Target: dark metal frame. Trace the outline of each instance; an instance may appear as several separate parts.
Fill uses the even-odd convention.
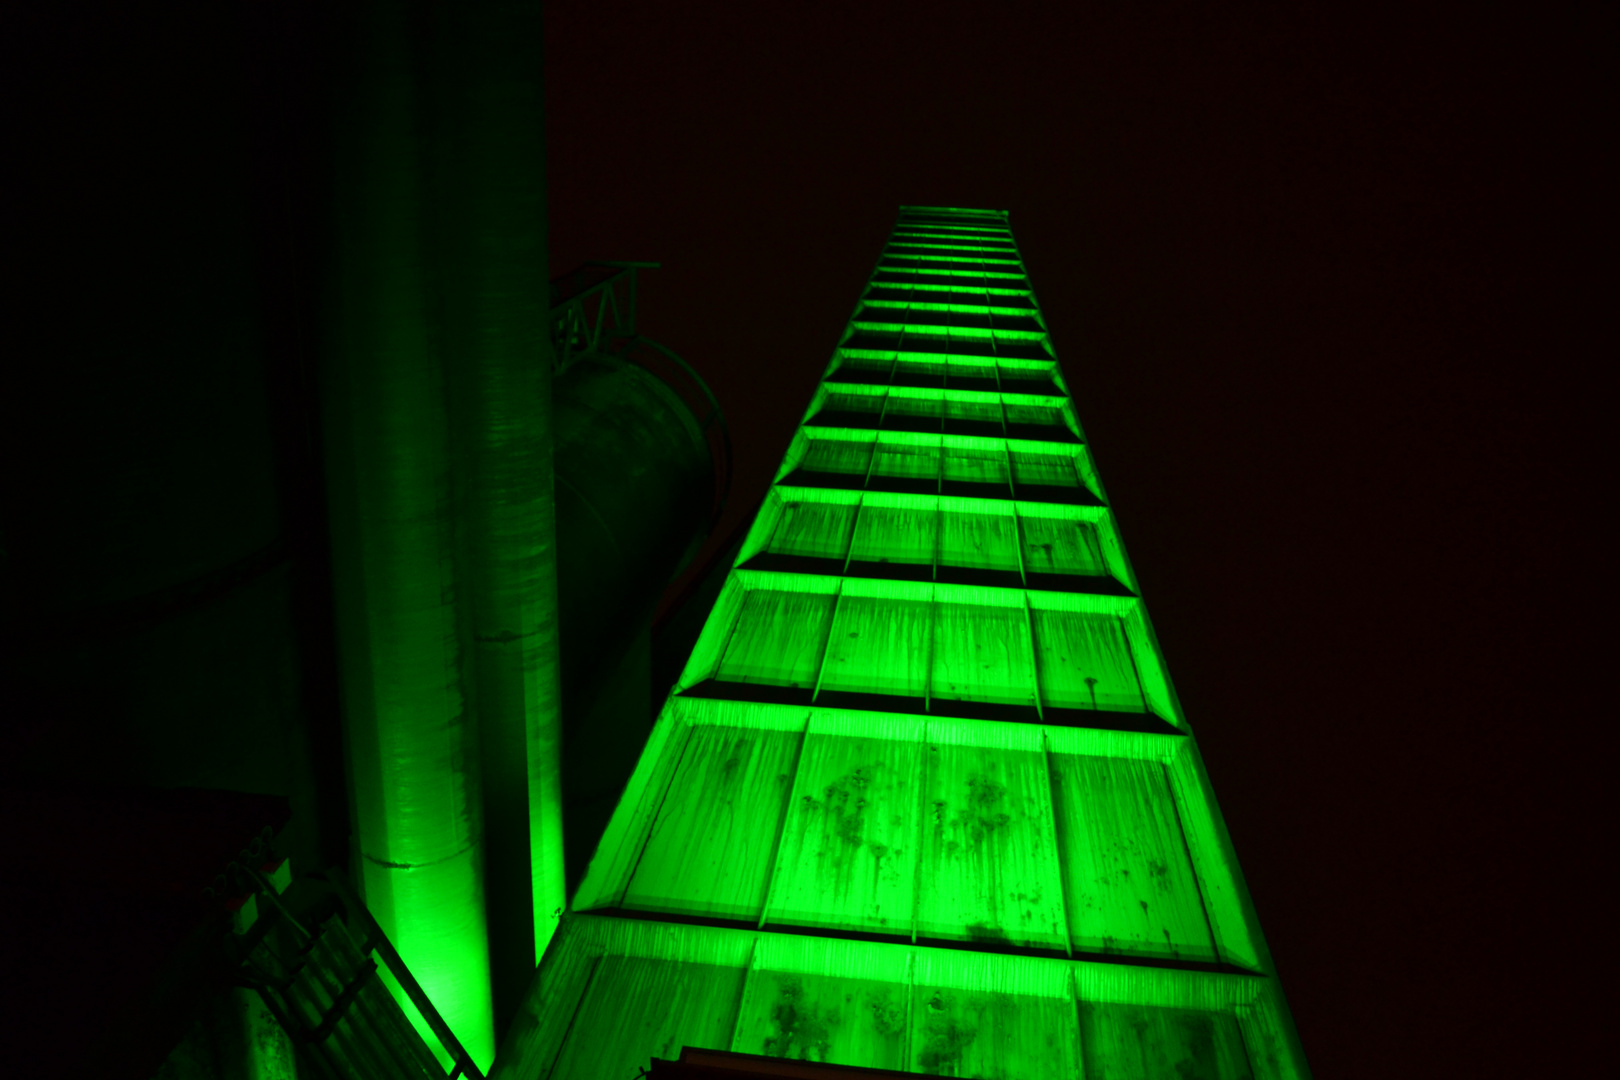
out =
[[[322,1071],[335,1080],[345,1080],[350,1074],[340,1054],[329,1049],[327,1041],[376,978],[379,957],[455,1063],[449,1074],[443,1073],[429,1051],[428,1061],[418,1060],[415,1065],[451,1080],[485,1080],[482,1074],[377,923],[338,872],[309,875],[332,889],[346,925],[333,928],[329,916],[308,927],[283,902],[276,889],[248,860],[234,862],[226,869],[226,881],[236,895],[252,894],[258,907],[255,922],[243,933],[232,938],[228,948],[237,984],[256,990],[272,1015],[303,1052],[315,1059]],[[352,971],[335,973],[342,989],[311,996],[305,976],[323,936],[332,932],[348,939],[347,929],[359,931],[359,944],[349,940],[335,946],[335,952],[344,953],[343,944],[359,953]],[[284,927],[300,943],[285,975],[276,975],[257,955],[272,933]],[[320,1016],[313,1027],[304,1020],[294,1002],[301,999]],[[332,999],[323,1006],[318,999],[324,996]],[[358,1014],[353,1018],[356,1025],[364,1022]],[[387,1038],[380,1030],[372,1037]],[[410,1023],[401,1010],[401,1021]]]
[[[591,261],[550,282],[550,323],[554,373],[560,374],[584,353],[606,350],[607,343],[614,338],[635,338],[638,294],[638,270],[660,268],[657,262]]]

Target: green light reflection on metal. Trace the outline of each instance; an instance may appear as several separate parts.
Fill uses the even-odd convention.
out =
[[[883,268],[902,272],[923,274],[928,276],[947,278],[955,277],[989,279],[1008,282],[1025,280],[1023,274],[997,270],[963,269],[945,269],[933,267],[921,268],[904,266],[903,261],[896,261],[894,265]]]
[[[637,1062],[637,1047],[686,1043],[785,1057],[962,1076],[1131,1076],[1309,1076],[1214,799],[1178,703],[1069,398],[879,386],[876,379],[823,385],[805,415],[809,422],[825,404],[855,414],[948,405],[964,417],[985,403],[1054,411],[1080,443],[802,425],[795,437],[619,805],[530,1000],[577,1003],[587,1036],[540,1015],[512,1060],[559,1062],[555,1077],[585,1076]],[[908,321],[903,311],[1041,318],[1021,273],[994,279],[996,259],[948,255],[976,249],[966,233],[930,232],[927,220],[953,211],[905,207],[892,241],[943,253],[886,252],[850,328],[942,334],[939,325]],[[839,348],[827,375],[852,362],[876,371],[942,372],[949,353]],[[1007,484],[1005,498],[973,498],[873,490],[873,477]],[[950,356],[966,372],[1049,371],[1065,390],[1052,361]],[[1015,491],[1079,487],[1103,506],[1014,498]],[[749,564],[766,556],[819,559],[820,572],[763,570]],[[756,925],[757,932],[655,922],[657,913]],[[1134,714],[1165,722],[1161,731],[1084,726]],[[1024,722],[947,715],[991,706],[1027,709]],[[956,569],[1003,575],[1001,585],[965,586],[942,580]],[[649,921],[591,917],[592,909],[636,908]],[[998,343],[1015,334],[951,327],[948,333]],[[987,302],[927,301],[929,293],[970,291]],[[679,1015],[662,1005],[674,985],[691,988]],[[894,943],[837,940],[820,932],[871,934]],[[1006,220],[994,212],[954,216],[973,224]],[[1089,962],[1097,953],[1131,958],[1130,966]],[[1021,947],[1074,961],[1000,954]],[[908,266],[961,258],[963,269]],[[993,303],[996,295],[1030,300],[1028,308]]]
[[[326,443],[334,554],[334,603],[343,673],[345,732],[356,847],[356,877],[375,916],[459,1038],[479,1062],[491,1060],[494,1038],[481,871],[481,820],[473,727],[462,674],[463,644],[455,607],[457,581],[449,503],[448,429],[443,375],[434,350],[427,276],[428,247],[409,31],[398,8],[378,4],[366,10],[359,69],[346,120],[352,138],[340,140],[340,226],[334,356],[323,395],[329,425]]]
[[[417,19],[403,5],[386,1],[354,9],[353,72],[342,88],[334,361],[327,373],[328,453],[334,572],[358,879],[369,908],[475,1062],[487,1068],[494,1056],[494,986],[505,985],[514,1009],[562,903],[556,664],[548,367],[538,4],[467,3]],[[421,1031],[425,1025],[393,987]]]
[[[1194,1076],[1226,1080],[1260,1077],[1288,1080],[1307,1076],[1274,981],[1258,976],[1211,975],[1199,972],[748,931],[600,918],[586,914],[568,917],[517,1026],[524,1033],[507,1041],[493,1080],[549,1074],[557,1080],[631,1074],[650,1055],[688,1045],[806,1060],[963,1077]]]

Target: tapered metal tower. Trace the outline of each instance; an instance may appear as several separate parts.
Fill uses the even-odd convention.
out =
[[[1004,212],[906,207],[650,740],[496,1063],[498,1075],[566,1080],[624,1076],[689,1046],[945,1075],[981,1077],[1301,1077],[1308,1071],[1193,738],[1179,707]]]

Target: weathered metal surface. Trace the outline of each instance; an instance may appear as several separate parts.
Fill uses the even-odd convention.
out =
[[[925,755],[923,852],[917,918],[917,937],[991,944],[1008,944],[1065,952],[1067,943],[1058,853],[1044,757],[1039,750],[1039,732],[1010,731],[1015,740],[1035,744],[1025,749],[963,745],[931,737]]]
[[[778,834],[802,738],[797,732],[702,727],[694,730],[650,832],[623,902],[627,908],[704,915],[727,919],[757,920],[764,901]]]
[[[1233,857],[1141,601],[1002,213],[908,210],[826,374],[668,702],[584,885],[567,941],[542,970],[533,1000],[557,1009],[585,964],[627,956],[744,971],[739,1010],[715,997],[709,1045],[753,1053],[976,1077],[1307,1075]],[[629,1031],[603,1022],[575,1034],[539,1015],[515,1052]],[[798,739],[803,747],[791,771],[739,748]],[[690,872],[642,893],[645,856]],[[646,996],[621,1003],[626,1011],[665,1009]],[[746,817],[759,842],[733,838]],[[766,837],[776,842],[768,869],[759,860]],[[666,1035],[647,1026],[646,1051]]]
[[[1071,938],[1076,952],[1115,953],[1210,962],[1216,958],[1209,927],[1163,766],[1160,762],[1054,754],[1052,758],[1052,787],[1062,853]]]
[[[652,1057],[675,1058],[683,1046],[717,1047],[729,1044],[745,972],[738,968],[665,959],[613,956],[601,959],[572,1018],[572,1032],[549,1073],[550,1080],[599,1080],[606,1077],[635,1077]]]
[[[913,929],[920,838],[918,784],[922,754],[918,743],[811,731],[807,738],[782,836],[765,924],[861,930],[910,940]]]

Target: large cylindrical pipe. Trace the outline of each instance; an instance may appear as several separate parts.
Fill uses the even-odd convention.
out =
[[[471,643],[484,798],[487,914],[497,1023],[515,1012],[564,906],[561,794],[556,552],[543,130],[541,18],[538,3],[482,3],[445,5],[446,24],[437,30],[440,54],[434,169],[445,206],[435,208],[442,253],[434,268],[443,304],[443,344],[452,412],[452,480],[462,567],[461,595]]]
[[[416,78],[422,57],[402,4],[378,0],[359,9],[353,41],[355,56],[338,129],[338,189],[334,340],[323,391],[333,553],[334,598],[344,699],[344,719],[357,876],[369,908],[465,1047],[482,1066],[493,1057],[494,1029],[483,889],[482,813],[477,732],[464,667],[464,621],[458,618],[445,379],[434,321],[422,114],[426,108]]]

